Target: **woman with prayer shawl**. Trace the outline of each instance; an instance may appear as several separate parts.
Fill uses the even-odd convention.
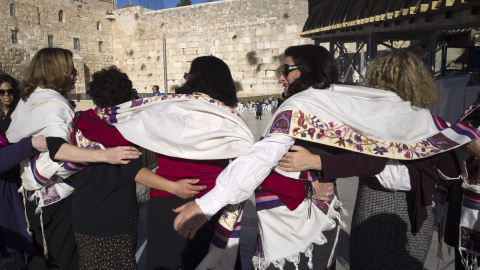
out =
[[[327,202],[312,199],[304,200],[306,195],[293,207],[280,197],[281,191],[274,186],[281,186],[275,179],[278,172],[271,173],[281,158],[296,141],[290,137],[284,136],[269,136],[260,141],[232,163],[239,166],[230,166],[220,174],[216,187],[202,199],[203,205],[210,205],[204,212],[208,218],[212,219],[212,214],[225,205],[226,200],[237,203],[248,198],[257,186],[261,184],[262,188],[256,194],[260,234],[253,263],[256,269],[272,269],[276,266],[286,269],[305,268],[324,269],[335,266],[335,244],[338,231],[338,200],[331,189],[324,190],[318,186],[317,175],[286,175],[293,178],[306,180],[306,191],[310,190],[309,198],[312,194],[311,183],[319,196]],[[329,52],[321,46],[307,46],[291,47],[286,50],[286,56],[280,80],[288,97],[312,86],[319,89],[325,89],[330,87],[338,80],[338,72],[333,58]],[[185,237],[192,236],[196,231],[197,226],[188,224],[179,229],[179,233]],[[234,178],[243,181],[240,189],[230,189],[224,181],[232,182]],[[279,222],[272,218],[278,215],[289,216],[289,220],[301,220],[301,223]],[[286,238],[276,237],[279,241],[274,245],[264,242],[266,238],[273,237],[284,234]],[[317,151],[323,152],[314,144],[300,140],[296,142]],[[297,58],[288,53],[298,49],[307,53]],[[298,184],[303,189],[304,182],[292,180],[294,188]],[[330,153],[336,153],[336,148],[326,150]],[[321,65],[315,64],[319,60]]]
[[[317,143],[320,148],[334,154],[333,159],[346,150],[359,153],[365,153],[375,157],[386,157],[398,159],[418,159],[438,154],[479,138],[480,134],[467,123],[460,123],[449,128],[443,121],[426,110],[413,107],[394,92],[361,87],[326,84],[324,78],[329,78],[328,67],[333,64],[333,59],[325,56],[330,54],[322,47],[311,45],[289,47],[285,52],[285,60],[284,71],[279,80],[284,86],[288,98],[279,109],[264,134],[266,138],[253,146],[248,152],[231,163],[222,173],[217,180],[215,188],[201,198],[180,207],[175,211],[180,212],[175,221],[174,228],[185,237],[191,237],[202,224],[224,205],[237,203],[249,197],[255,188],[260,185],[264,186],[266,182],[261,183],[265,177],[278,163],[296,140]],[[277,268],[294,269],[297,265],[302,269],[305,262],[310,269],[322,269],[329,266],[324,262],[315,262],[317,245],[323,242],[315,242],[316,238],[324,228],[321,222],[314,219],[313,224],[304,216],[311,216],[316,207],[308,208],[302,216],[293,215],[302,207],[298,207],[295,211],[278,213],[269,216],[258,211],[259,218],[262,248],[254,257],[254,266],[258,269],[266,269],[272,262]],[[419,202],[419,208],[428,206],[428,195],[431,190],[431,185],[411,187],[426,193],[425,201]],[[384,165],[371,162],[368,168],[372,176],[383,171]],[[326,176],[310,170],[310,180],[316,175],[322,179]],[[315,232],[309,229],[316,226],[319,230]],[[314,244],[313,257],[310,243]],[[301,258],[292,253],[302,253]],[[310,234],[301,235],[306,229]],[[311,206],[310,200],[303,202]],[[363,269],[375,268],[370,265]],[[393,164],[386,167],[392,170]],[[245,170],[249,171],[248,175],[244,175]],[[324,72],[317,73],[318,68]],[[415,184],[423,184],[420,180]],[[286,157],[285,162],[291,162]],[[308,259],[304,259],[303,252]]]
[[[477,202],[480,194],[478,177],[479,173],[480,147],[480,140],[468,143],[466,148],[456,152],[463,170],[463,176],[466,181],[456,183],[447,188],[439,187],[439,216],[438,220],[439,228],[439,241],[443,239],[446,244],[454,248],[455,254],[455,270],[470,269],[478,269],[480,262],[480,253],[478,247],[480,239],[474,236],[479,234],[480,230],[480,225],[478,222],[480,215],[480,208]],[[467,122],[476,128],[480,130],[480,92],[476,100],[462,115],[459,120]],[[439,259],[443,259],[443,251],[439,250]]]
[[[72,203],[72,223],[79,252],[79,263],[81,269],[136,269],[135,249],[136,251],[138,216],[135,180],[149,187],[165,191],[183,198],[190,198],[205,187],[193,185],[199,180],[182,179],[176,182],[169,181],[155,174],[145,167],[139,157],[126,164],[122,165],[115,165],[103,163],[90,164],[75,175],[75,190]],[[105,149],[109,147],[133,145],[124,139],[114,127],[102,119],[105,115],[105,108],[128,101],[132,99],[132,84],[127,75],[115,67],[115,65],[94,73],[87,93],[91,96],[93,101],[98,107],[86,111],[78,112],[73,121],[74,127],[72,142],[81,148],[70,150],[73,154],[84,149]],[[57,156],[57,150],[69,145],[62,139],[54,138],[47,138],[49,145],[50,156],[54,159],[69,160],[62,156]]]
[[[347,154],[336,156],[314,155],[300,147],[292,147],[293,152],[285,154],[285,159],[290,163],[280,162],[280,168],[287,171],[300,171],[312,169],[322,171],[325,181],[340,177],[360,176],[359,184],[352,224],[350,243],[350,263],[351,269],[373,268],[378,269],[422,269],[430,246],[433,229],[432,195],[436,184],[449,184],[441,182],[441,175],[449,177],[458,177],[460,173],[456,157],[452,151],[413,162],[402,162],[358,154]],[[402,99],[411,103],[412,108],[417,109],[425,108],[437,101],[437,94],[433,77],[419,58],[405,51],[395,50],[383,55],[371,63],[366,72],[365,85],[397,93]],[[392,165],[375,177],[378,171],[371,169],[377,167],[384,168],[386,164]]]
[[[237,102],[235,86],[228,66],[221,60],[211,55],[193,59],[186,83],[176,90],[177,94],[139,99],[101,110],[101,120],[114,125],[126,140],[157,153],[158,167],[155,173],[175,184],[184,179],[193,179],[190,184],[197,184],[196,198],[201,197],[206,191],[197,192],[206,187],[208,191],[214,186],[216,177],[229,164],[229,159],[237,157],[252,145],[254,141],[252,134],[244,122],[233,108]],[[151,189],[148,212],[147,253],[147,269],[194,269],[200,262],[208,251],[217,220],[212,221],[194,240],[187,240],[177,235],[171,225],[174,219],[173,207],[187,201],[188,196],[168,193],[161,189]],[[237,249],[235,249],[232,264],[234,266]],[[103,139],[99,138],[95,140],[104,143]],[[88,138],[88,134],[81,132]]]
[[[78,269],[78,254],[71,224],[71,210],[72,194],[74,185],[70,176],[83,167],[78,164],[66,163],[53,161],[47,153],[41,153],[20,162],[22,183],[20,190],[24,200],[27,223],[27,229],[31,232],[36,250],[29,262],[29,269]],[[74,112],[65,95],[74,88],[78,73],[74,67],[72,53],[68,50],[57,48],[43,48],[36,53],[26,69],[20,86],[21,98],[12,116],[12,122],[6,133],[9,142],[15,143],[26,137],[33,136],[58,137],[70,142],[71,125]],[[69,156],[68,146],[61,152],[75,162],[105,162],[123,164],[130,162],[121,159],[137,158],[140,154],[135,148],[129,147],[110,149],[106,151],[81,149],[80,154]]]

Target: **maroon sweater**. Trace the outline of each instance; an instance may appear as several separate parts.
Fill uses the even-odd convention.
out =
[[[413,211],[410,216],[411,224],[411,230],[413,234],[417,233],[428,216],[427,207],[432,204],[432,196],[437,184],[440,185],[448,185],[448,182],[440,179],[437,169],[447,176],[453,178],[460,176],[460,169],[453,150],[445,153],[439,154],[431,157],[418,160],[406,161],[401,161],[408,169],[410,178],[411,190],[415,196]],[[387,162],[386,158],[377,157],[355,153],[348,154],[328,155],[321,155],[322,162],[323,180],[328,181],[339,178],[355,176],[366,177],[374,176],[383,170]]]

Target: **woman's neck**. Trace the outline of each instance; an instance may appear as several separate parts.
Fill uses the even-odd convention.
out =
[[[5,118],[7,114],[10,109],[10,107],[2,104],[2,112],[3,118]]]

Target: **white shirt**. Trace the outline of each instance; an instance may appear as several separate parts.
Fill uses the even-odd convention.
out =
[[[262,140],[256,143],[248,149],[246,153],[234,160],[217,178],[215,187],[201,198],[195,200],[205,215],[209,219],[223,207],[229,204],[236,204],[246,200],[252,195],[255,190],[278,164],[284,155],[294,143],[295,139],[284,135],[276,134],[272,134]]]

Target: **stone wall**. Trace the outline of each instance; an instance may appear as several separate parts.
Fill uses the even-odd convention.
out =
[[[308,2],[303,0],[223,0],[214,2],[157,11],[152,11],[139,6],[115,11],[115,22],[112,26],[114,44],[113,51],[116,65],[130,76],[135,88],[140,92],[150,92],[153,85],[158,84],[164,92],[163,35],[166,40],[167,80],[169,92],[173,92],[174,87],[184,83],[183,74],[188,71],[191,61],[198,56],[213,55],[225,61],[229,66],[237,85],[239,97],[281,93],[282,89],[278,81],[279,71],[283,61],[283,51],[289,46],[314,42],[309,39],[304,39],[299,36],[308,14]]]
[[[19,1],[1,0],[0,11],[0,70],[21,80],[23,70],[35,53],[40,49],[48,46],[48,36],[53,36],[53,46],[71,50],[74,54],[75,64],[80,73],[77,84],[77,93],[85,93],[85,83],[90,80],[90,75],[104,67],[113,64],[111,25],[112,21],[107,19],[105,10],[93,5],[70,0],[25,0]],[[12,30],[18,31],[18,43],[12,43]],[[80,42],[80,50],[74,49],[74,38],[78,38]],[[15,16],[10,15],[10,4],[15,6]],[[59,11],[63,10],[63,21],[59,20]],[[103,41],[102,52],[99,52],[99,41]],[[100,30],[96,30],[99,22]]]
[[[166,40],[167,83],[169,92],[173,92],[174,87],[184,83],[183,74],[188,71],[191,61],[198,56],[213,55],[225,61],[229,66],[241,97],[281,93],[281,87],[278,81],[279,71],[283,61],[283,51],[289,46],[314,42],[309,39],[304,39],[298,36],[308,15],[308,2],[304,0],[224,0],[184,7],[153,11],[139,6],[115,10],[113,15],[107,15],[105,9],[93,4],[70,0],[1,0],[0,11],[0,70],[21,79],[22,72],[36,51],[48,46],[48,36],[53,36],[53,46],[69,49],[74,53],[76,67],[80,74],[77,84],[76,93],[84,93],[92,74],[102,68],[114,64],[128,74],[137,90],[141,93],[150,92],[153,85],[158,84],[162,91],[164,86],[163,43],[163,35]],[[18,43],[12,43],[11,30],[18,31]],[[16,16],[10,16],[10,4],[15,4]],[[80,39],[80,49],[74,49],[74,38]],[[63,22],[59,21],[59,11],[63,10]],[[99,53],[99,41],[103,42],[103,51]]]

